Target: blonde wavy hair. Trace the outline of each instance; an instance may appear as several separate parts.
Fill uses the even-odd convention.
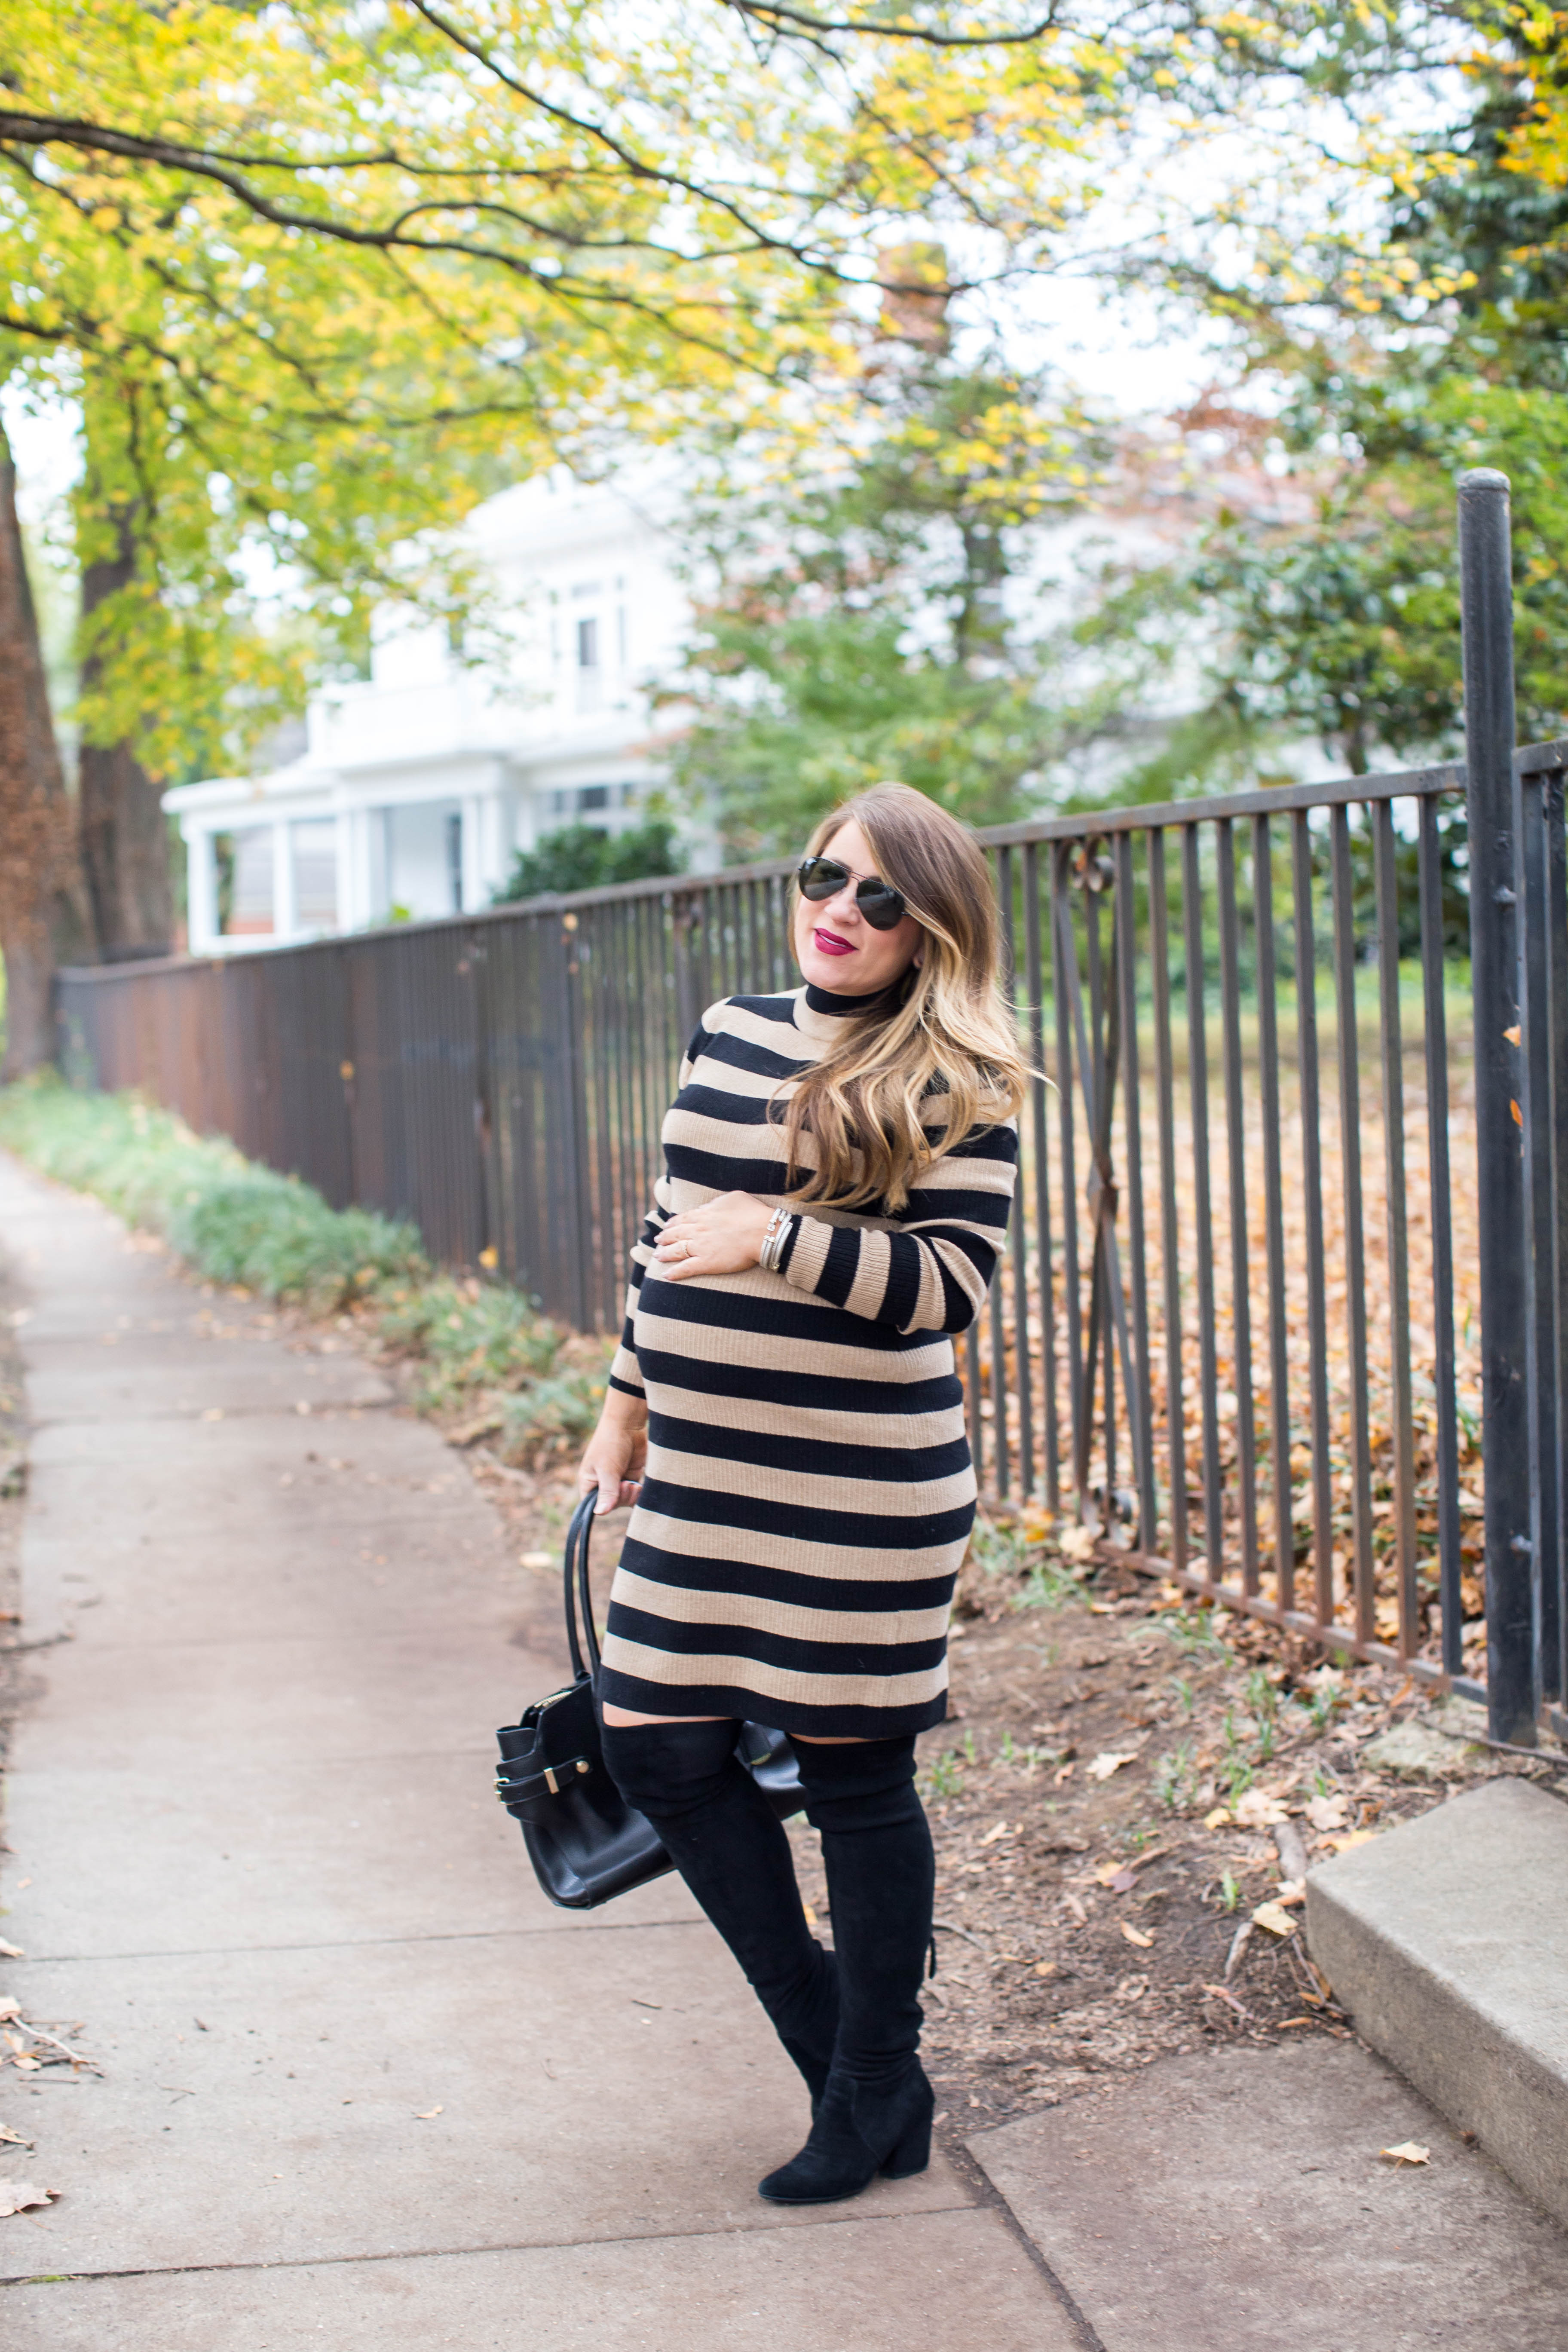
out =
[[[1018,1045],[1016,1019],[1000,986],[998,913],[987,861],[972,832],[929,797],[900,782],[884,781],[851,798],[815,828],[806,854],[820,855],[847,823],[858,821],[871,845],[879,876],[898,889],[924,932],[923,952],[878,1003],[839,1023],[843,1036],[800,1080],[784,1118],[790,1198],[858,1209],[881,1201],[891,1213],[903,1208],[924,1171],[978,1128],[1011,1117],[1025,1098],[1030,1070]],[[815,1165],[805,1166],[802,1146],[809,1136]],[[942,1128],[935,1145],[927,1139],[927,1126]]]

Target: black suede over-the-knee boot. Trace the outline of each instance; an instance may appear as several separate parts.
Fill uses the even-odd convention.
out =
[[[922,2016],[918,1995],[931,1934],[935,1864],[930,1831],[914,1783],[914,1739],[909,1738],[828,1745],[796,1743],[809,1819],[821,1833],[839,1978],[839,2030],[832,2069],[806,2144],[795,2159],[763,2180],[761,2193],[773,2202],[826,2202],[858,2194],[879,2171],[898,2179],[923,2170],[929,2159],[933,2096],[917,2053]]]
[[[740,1727],[734,1721],[685,1721],[603,1728],[605,1765],[625,1800],[651,1822],[689,1887],[737,1959],[811,2092],[814,2116],[826,2084],[836,2042],[838,2007],[836,1965],[808,1929],[786,1832],[769,1802],[734,1753]]]

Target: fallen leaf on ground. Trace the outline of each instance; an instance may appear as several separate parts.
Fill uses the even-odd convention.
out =
[[[530,1551],[520,1555],[520,1565],[531,1570],[547,1570],[553,1566],[552,1555],[542,1551]]]
[[[31,2149],[35,2144],[19,2133],[4,2125],[0,2125],[0,2142]]]
[[[1075,1563],[1086,1562],[1092,1558],[1099,1539],[1096,1532],[1086,1527],[1071,1527],[1065,1530],[1058,1539],[1058,1549],[1065,1559]]]
[[[25,1957],[24,1949],[0,1938],[0,1957],[18,1959]]]
[[[1142,1998],[1149,1989],[1149,1978],[1141,1974],[1120,1979],[1113,1990],[1115,1999],[1126,2002],[1133,2002]]]
[[[1307,1819],[1313,1828],[1321,1832],[1342,1829],[1348,1818],[1347,1801],[1342,1796],[1316,1796],[1310,1800],[1305,1809]]]
[[[442,2105],[438,2104],[426,2111],[416,2111],[416,2119],[422,2120],[430,2120],[437,2116],[444,2111]]]
[[[1152,1934],[1140,1930],[1126,1921],[1121,1921],[1121,1931],[1126,1941],[1140,1948],[1146,1949],[1152,1946],[1154,1938]]]
[[[60,2194],[58,2190],[38,2188],[27,2183],[0,2180],[0,2217],[9,2216],[32,2208],[45,2207]]]
[[[1204,1827],[1212,1831],[1229,1825],[1232,1817],[1228,1808],[1224,1806],[1215,1806],[1204,1819]]]
[[[1005,1820],[997,1822],[979,1840],[982,1847],[989,1846],[1009,1833],[1009,1825]]]
[[[1380,2157],[1399,2165],[1423,2166],[1429,2164],[1430,2151],[1426,2146],[1412,2141],[1380,2149]]]
[[[1372,1841],[1375,1833],[1369,1830],[1359,1830],[1343,1835],[1328,1837],[1324,1842],[1333,1853],[1344,1853]]]
[[[808,1903],[803,1902],[803,1909],[805,1920],[808,1927],[815,1928],[818,1923],[817,1916],[813,1906]]]
[[[1072,1775],[1076,1769],[1075,1764],[1069,1761],[1058,1769],[1053,1776],[1053,1786],[1061,1787]]]
[[[1050,1977],[1058,1972],[1058,1963],[1053,1960],[1042,1960],[1036,1964],[1034,1973],[1042,1979]]]
[[[1267,1901],[1256,1906],[1251,1916],[1254,1924],[1262,1927],[1276,1937],[1288,1937],[1296,1931],[1297,1923],[1289,1911],[1278,1901]]]
[[[1086,1768],[1089,1778],[1098,1781],[1105,1781],[1122,1767],[1135,1759],[1136,1751],[1124,1753],[1106,1751],[1095,1757]]]
[[[1282,1802],[1258,1789],[1248,1789],[1242,1793],[1234,1807],[1234,1817],[1238,1825],[1252,1828],[1265,1828],[1276,1826],[1288,1819],[1288,1810]]]
[[[1281,1884],[1277,1890],[1273,1899],[1284,1907],[1295,1907],[1304,1905],[1306,1895],[1305,1882],[1301,1880],[1289,1880]]]
[[[0,1998],[0,2022],[10,2020],[21,2018],[21,2004],[15,1999],[10,1997]]]

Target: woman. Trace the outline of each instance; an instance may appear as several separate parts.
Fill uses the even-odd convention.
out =
[[[666,1171],[637,1246],[625,1339],[579,1480],[602,1512],[636,1503],[610,1601],[601,1685],[605,1763],[626,1799],[654,1823],[687,1884],[741,1964],[813,2095],[812,2131],[801,2153],[760,2185],[775,2202],[827,2202],[926,2167],[933,2098],[919,2060],[920,1983],[931,1933],[933,1849],[914,1782],[915,1736],[945,1714],[947,1613],[976,1497],[952,1341],[979,1313],[1005,1228],[1016,1171],[1016,1113],[1027,1076],[997,980],[997,921],[986,863],[972,835],[937,805],[902,784],[870,788],[818,827],[801,868],[793,940],[805,989],[712,1005],[691,1041],[663,1132]],[[809,1819],[821,1833],[836,1948],[827,1956],[807,1929],[785,1832],[734,1750],[742,1720],[781,1727],[795,1742]]]

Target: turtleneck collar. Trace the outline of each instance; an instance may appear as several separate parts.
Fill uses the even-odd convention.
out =
[[[808,982],[805,989],[805,1003],[811,1012],[829,1016],[854,1014],[867,1010],[879,1003],[889,992],[886,989],[852,996],[825,990]]]
[[[822,1051],[839,1044],[843,1034],[840,1024],[846,1016],[865,1013],[888,1001],[889,992],[885,990],[852,996],[835,993],[809,982],[795,992],[795,1024],[799,1033]]]

